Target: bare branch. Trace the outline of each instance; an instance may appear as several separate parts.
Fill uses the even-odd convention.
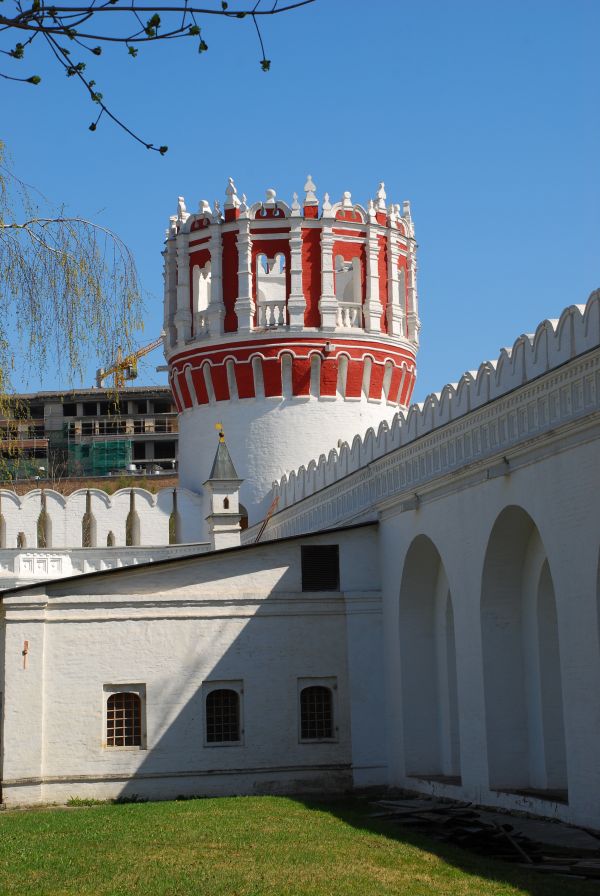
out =
[[[13,64],[21,64],[33,39],[42,35],[52,55],[69,77],[75,77],[89,94],[91,100],[99,105],[101,112],[89,128],[95,131],[103,113],[141,145],[164,155],[167,146],[157,146],[142,138],[127,126],[121,117],[112,112],[95,86],[95,81],[83,73],[87,64],[73,57],[72,46],[99,57],[106,45],[123,44],[132,58],[138,54],[138,48],[152,42],[189,38],[196,39],[198,52],[204,53],[208,48],[198,23],[198,17],[213,16],[241,20],[247,17],[253,20],[261,52],[260,64],[263,71],[270,70],[271,62],[266,56],[263,38],[257,19],[292,12],[317,0],[295,0],[279,7],[277,0],[269,8],[259,9],[260,0],[246,9],[230,10],[226,0],[214,0],[213,5],[193,6],[186,0],[175,5],[160,3],[148,3],[142,6],[123,0],[106,0],[81,6],[56,5],[37,0],[24,4],[19,0],[2,0],[0,19],[0,38],[4,43],[0,50]],[[23,77],[5,72],[0,73],[3,79],[38,84],[42,79],[36,74]],[[5,11],[11,5],[13,9],[12,16]],[[122,13],[118,17],[106,15],[109,13]],[[22,34],[22,41],[15,38]]]

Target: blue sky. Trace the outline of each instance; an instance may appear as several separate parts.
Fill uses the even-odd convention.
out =
[[[228,175],[253,202],[272,186],[287,201],[312,173],[320,198],[326,190],[334,200],[349,189],[356,201],[365,202],[384,179],[389,201],[411,200],[419,248],[419,288],[422,325],[416,400],[456,379],[547,317],[557,317],[565,305],[585,302],[590,291],[600,285],[598,241],[600,230],[600,83],[597,60],[600,14],[599,0],[417,0],[319,0],[310,7],[265,21],[264,34],[272,71],[263,74],[251,21],[213,19],[201,23],[209,51],[199,56],[192,41],[152,46],[132,61],[122,47],[88,63],[88,70],[116,112],[151,142],[170,145],[165,158],[144,150],[106,121],[93,134],[87,129],[95,109],[73,80],[67,80],[42,54],[29,66],[44,77],[38,88],[0,82],[1,136],[9,146],[17,172],[53,199],[66,202],[71,212],[93,217],[117,231],[135,253],[147,297],[143,343],[157,336],[162,326],[162,238],[180,193],[194,210],[200,198],[223,199]],[[143,365],[140,383],[166,382],[153,368],[163,360],[158,350]],[[31,389],[68,385],[50,369],[43,381],[21,379],[19,385]],[[91,385],[98,359],[92,358],[84,385]],[[232,0],[231,10],[246,5]]]

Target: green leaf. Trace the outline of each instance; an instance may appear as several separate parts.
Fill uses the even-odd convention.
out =
[[[102,54],[102,47],[98,46],[97,46],[91,49],[91,51],[94,55],[99,56]]]
[[[128,46],[128,53],[130,56],[135,58],[138,54],[138,49],[132,46]]]
[[[262,71],[266,72],[270,70],[271,64],[271,60],[265,59],[263,58],[260,63]]]
[[[163,156],[167,153],[168,149],[168,146],[164,146],[164,145],[159,148],[159,153]]]
[[[228,2],[227,4],[226,0],[222,0],[221,4],[222,10],[227,10],[228,6]]]
[[[91,131],[95,131],[97,128],[96,122],[95,124],[94,122],[90,124],[89,129]]]
[[[189,28],[189,35],[194,36],[196,36],[200,34],[200,29],[198,25],[190,25]]]
[[[9,52],[11,56],[16,59],[22,59],[24,55],[24,45],[21,43],[17,43],[14,49]]]
[[[36,75],[33,75],[27,79],[27,82],[36,85],[40,83],[41,81],[41,77]]]
[[[200,54],[208,49],[208,46],[206,42],[202,39],[199,44],[198,51]]]

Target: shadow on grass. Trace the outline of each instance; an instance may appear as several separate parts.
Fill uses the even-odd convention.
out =
[[[397,825],[388,820],[368,816],[378,810],[366,798],[350,797],[346,798],[321,800],[297,797],[296,801],[310,810],[330,813],[355,829],[379,835],[398,842],[410,845],[440,858],[447,864],[459,869],[464,873],[478,876],[490,882],[512,886],[534,896],[581,896],[599,892],[597,881],[572,880],[556,875],[544,874],[492,857],[488,857],[427,836],[404,825]]]

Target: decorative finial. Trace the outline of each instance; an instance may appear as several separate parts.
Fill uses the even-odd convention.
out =
[[[198,210],[200,214],[212,214],[212,211],[209,202],[205,199],[199,200]]]
[[[213,205],[214,209],[214,215],[218,217],[221,217],[221,213],[220,204],[219,200],[215,200]]]
[[[323,201],[322,208],[323,213],[330,212],[332,207],[330,200],[329,194],[326,192],[324,195]]]
[[[244,194],[243,192],[241,202],[239,206],[239,209],[240,215],[244,215],[248,212],[247,199],[245,192]]]
[[[233,180],[230,176],[228,179],[228,185],[225,190],[227,198],[224,206],[227,210],[227,208],[236,208],[240,206],[240,201],[237,195],[237,191]]]
[[[411,210],[410,201],[404,199],[403,204],[403,217],[407,218],[409,221],[411,218]]]
[[[298,199],[298,195],[295,191],[293,194],[293,200],[291,208],[292,210],[292,216],[296,217],[300,215],[300,205]]]
[[[305,205],[318,205],[318,200],[315,193],[316,187],[312,179],[312,175],[308,174],[306,182],[304,186],[305,194]]]
[[[384,186],[384,182],[380,182],[379,187],[377,193],[377,206],[378,210],[386,211],[386,205],[385,201],[387,197]]]
[[[352,209],[353,207],[351,197],[351,193],[348,191],[344,191],[342,199],[342,207],[346,209]]]
[[[266,200],[263,204],[267,207],[274,207],[276,204],[276,192],[274,189],[270,188],[266,190]]]
[[[167,233],[172,236],[176,235],[177,231],[177,225],[178,219],[177,214],[169,217],[169,227]]]
[[[177,220],[181,223],[185,222],[189,216],[189,214],[187,211],[185,201],[183,195],[178,198]]]
[[[216,424],[215,422],[215,429],[217,430],[218,434],[219,442],[223,442],[225,441],[225,437],[223,429],[223,426],[221,422],[217,422]]]
[[[370,219],[374,220],[376,215],[375,203],[372,197],[369,201],[368,208],[368,214]]]

